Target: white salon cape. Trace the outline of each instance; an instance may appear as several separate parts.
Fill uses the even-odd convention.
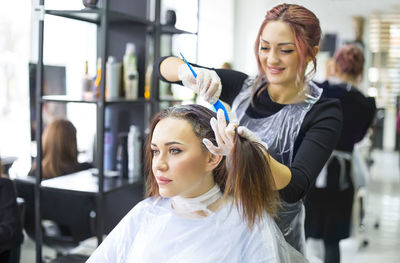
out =
[[[171,206],[171,200],[167,198],[147,198],[136,205],[111,232],[86,262],[117,263],[121,262],[162,263],[208,263],[227,262],[231,263],[240,262],[306,262],[301,254],[287,244],[273,219],[267,213],[263,218],[262,222],[249,229],[236,208],[231,209],[231,205],[225,205],[216,212],[207,217],[195,218],[185,218],[175,213]]]

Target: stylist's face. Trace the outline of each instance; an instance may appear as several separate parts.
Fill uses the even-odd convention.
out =
[[[194,133],[191,125],[187,121],[171,118],[167,118],[160,121],[156,126],[154,130],[151,143],[151,147],[153,155],[152,164],[152,170],[159,187],[159,192],[161,196],[166,197],[180,196],[189,198],[198,196],[206,192],[211,189],[214,183],[211,171],[212,169],[208,164],[210,153],[201,147],[201,143]]]
[[[260,50],[259,52],[261,64],[268,80],[271,85],[281,85],[290,86],[295,84],[298,65],[299,65],[299,58],[296,47],[294,35],[290,27],[287,23],[280,21],[272,21],[267,23],[262,32],[260,42]]]

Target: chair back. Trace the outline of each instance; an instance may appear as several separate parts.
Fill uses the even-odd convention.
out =
[[[95,235],[95,198],[90,196],[68,191],[61,191],[57,189],[43,188],[41,191],[41,209],[42,219],[43,243],[60,251],[68,250],[70,248],[77,246],[79,242]],[[15,179],[17,191],[17,195],[25,200],[25,205],[24,228],[26,232],[31,239],[35,240],[35,207],[34,194],[35,182],[34,178]],[[50,220],[55,224],[50,226],[43,224],[43,220]]]

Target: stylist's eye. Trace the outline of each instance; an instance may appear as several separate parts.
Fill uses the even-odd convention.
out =
[[[269,50],[269,47],[262,47],[262,45],[260,49],[263,51],[265,51]]]
[[[281,52],[288,54],[293,52],[295,50],[281,50]]]
[[[183,152],[179,149],[175,148],[171,148],[170,151],[171,154],[175,155],[176,154],[180,154],[178,153]]]

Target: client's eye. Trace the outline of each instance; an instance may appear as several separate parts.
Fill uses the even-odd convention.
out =
[[[175,148],[171,148],[170,151],[171,154],[178,154],[183,151],[179,150],[181,149]]]
[[[159,154],[159,150],[153,149],[151,150],[152,156],[157,156]]]

